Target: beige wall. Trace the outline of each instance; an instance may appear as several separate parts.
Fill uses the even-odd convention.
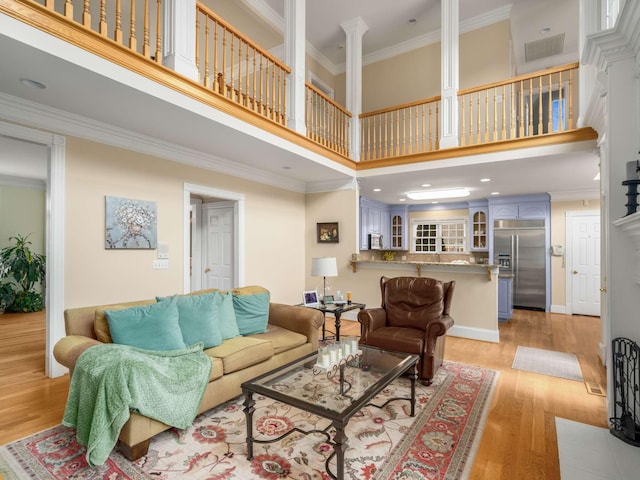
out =
[[[566,242],[566,213],[570,211],[592,211],[600,213],[600,203],[598,199],[592,200],[565,201],[559,202],[551,201],[551,245],[558,244],[567,247]],[[564,257],[551,256],[551,305],[558,307],[566,307],[566,269],[564,263]]]
[[[357,253],[358,229],[357,215],[359,196],[357,190],[341,190],[334,192],[307,194],[306,203],[306,254],[305,260],[306,280],[304,289],[317,289],[320,294],[323,287],[323,278],[311,276],[311,258],[316,257],[337,257],[338,277],[328,278],[327,283],[331,288],[333,295],[338,290],[344,293],[349,290],[353,292],[355,302],[358,294],[358,286],[354,284],[350,263],[352,253]],[[340,243],[317,243],[316,227],[318,222],[335,222],[339,223]],[[303,289],[301,285],[299,290],[301,295]]]
[[[236,29],[255,43],[264,48],[269,49],[282,43],[283,39],[282,34],[277,31],[246,8],[244,8],[241,1],[235,0],[202,0],[207,7],[230,24]]]
[[[6,186],[0,186],[0,249],[14,243],[8,239],[19,234],[23,236],[30,235],[28,240],[32,243],[31,248],[36,253],[45,254],[45,218],[46,196],[44,189],[27,188]]]
[[[245,194],[245,280],[245,284],[258,284],[270,289],[273,301],[292,303],[298,299],[305,272],[305,207],[303,195],[136,153],[75,138],[68,138],[66,154],[66,195],[65,307],[73,307],[148,298],[182,292],[185,248],[183,244],[183,191],[185,182]],[[156,250],[104,250],[105,195],[124,197],[157,202],[158,226],[158,241],[168,244],[170,269],[153,271],[152,264],[156,256]]]
[[[504,21],[460,35],[459,55],[460,59],[460,69],[459,74],[461,90],[478,86],[506,79],[511,77],[511,63],[510,28],[509,21]]]

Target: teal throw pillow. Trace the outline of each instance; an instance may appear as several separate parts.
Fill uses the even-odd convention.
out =
[[[192,295],[177,295],[170,297],[157,297],[158,302],[164,302],[168,301],[176,303],[179,316],[179,324],[183,339],[186,345],[192,345],[202,341],[205,349],[220,345],[222,341],[219,324],[218,312],[218,308],[215,294],[210,293],[206,294]]]
[[[242,295],[233,295],[233,302],[238,328],[241,335],[248,335],[267,332],[268,324],[270,296],[268,291],[259,293]]]
[[[216,292],[213,294],[217,296],[217,300],[219,323],[220,332],[223,340],[240,336],[234,308],[233,299],[231,292],[223,293]]]
[[[179,317],[177,305],[173,302],[161,302],[147,305],[115,310],[105,310],[112,338],[114,343],[127,345],[148,350],[174,350],[186,348],[179,325]]]

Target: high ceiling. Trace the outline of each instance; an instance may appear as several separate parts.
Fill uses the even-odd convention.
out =
[[[141,141],[161,145],[179,161],[184,148],[191,158],[198,157],[198,164],[297,190],[318,191],[317,183],[348,182],[352,172],[294,147],[270,135],[251,133],[251,128],[238,129],[236,122],[189,99],[177,98],[175,93],[75,48],[61,48],[61,42],[0,17],[0,58],[4,59],[0,73],[0,95],[5,94],[50,108],[53,116],[63,116],[67,123],[50,127],[60,133],[85,136],[90,124],[107,131],[113,126],[140,137]],[[532,162],[525,151],[488,159],[476,157],[438,161],[392,169],[359,171],[358,175],[364,195],[394,204],[401,195],[426,183],[442,188],[467,185],[472,191],[472,198],[485,198],[497,190],[501,195],[547,192],[572,192],[578,197],[587,190],[596,191],[597,155],[585,147],[575,146],[566,149],[547,150],[543,156]],[[440,21],[440,0],[317,0],[307,2],[307,38],[317,51],[339,69],[344,60],[344,34],[338,24],[359,15],[370,26],[362,42],[367,57],[400,44],[405,47],[425,35],[438,30]],[[554,65],[577,60],[577,33],[577,0],[514,0],[511,10],[506,0],[460,0],[460,16],[462,25],[473,25],[478,18],[506,9],[511,22],[516,64],[521,72],[542,68],[524,63],[524,43],[540,39],[542,28],[549,27],[554,34],[561,29],[567,34],[563,54],[544,60]],[[255,11],[268,12],[272,22],[283,10],[283,0],[241,0]],[[22,77],[38,80],[48,85],[46,90],[30,89],[19,82]],[[479,178],[491,178],[491,182],[480,184]],[[411,18],[417,19],[413,26],[408,23]],[[383,190],[374,194],[373,187]]]

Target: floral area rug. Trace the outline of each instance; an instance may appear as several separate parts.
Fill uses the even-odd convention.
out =
[[[293,433],[274,443],[254,443],[254,458],[248,461],[246,450],[246,426],[241,397],[198,416],[190,428],[180,431],[173,428],[152,438],[149,454],[132,464],[115,450],[103,466],[90,469],[84,459],[85,449],[75,441],[75,431],[67,427],[58,426],[4,446],[0,448],[0,477],[6,480],[23,479],[101,479],[118,480],[159,479],[168,480],[188,478],[212,480],[282,479],[329,480],[324,463],[333,450],[325,435]],[[345,456],[345,479],[385,479],[465,479],[471,467],[489,409],[499,372],[447,361],[430,387],[417,384],[417,412],[415,417],[409,417],[409,401],[395,401],[382,408],[367,406],[352,418],[347,426],[348,446]],[[293,427],[306,430],[327,428],[329,421],[275,401],[255,395],[254,436],[258,439],[275,439]],[[389,398],[410,395],[409,379],[402,376],[376,397],[374,404],[381,405]],[[335,473],[335,458],[329,468]]]

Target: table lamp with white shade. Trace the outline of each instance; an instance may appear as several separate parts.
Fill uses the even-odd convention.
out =
[[[316,257],[312,259],[311,274],[312,276],[323,277],[323,302],[325,296],[327,287],[326,284],[326,277],[334,277],[338,276],[337,269],[337,262],[335,257]]]

